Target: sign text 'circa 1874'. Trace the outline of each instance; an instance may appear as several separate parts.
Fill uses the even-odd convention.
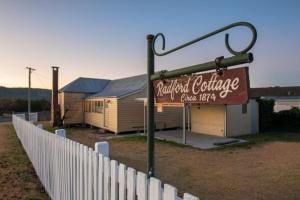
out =
[[[249,85],[248,66],[240,68],[225,70],[223,74],[219,75],[215,72],[182,77],[162,80],[158,80],[154,81],[154,88],[156,100],[157,103],[190,103],[213,104],[242,104],[247,102],[249,97]]]

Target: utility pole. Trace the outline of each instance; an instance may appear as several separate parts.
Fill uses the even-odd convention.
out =
[[[58,71],[59,67],[52,66],[52,95],[51,112],[51,122],[53,127],[58,126],[59,126],[60,122],[60,115],[58,103]]]
[[[28,77],[28,118],[30,121],[29,117],[31,110],[31,75],[32,71],[35,71],[35,69],[30,67],[25,67],[27,68],[29,72]]]

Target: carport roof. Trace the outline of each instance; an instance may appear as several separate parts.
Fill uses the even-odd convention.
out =
[[[252,98],[267,97],[281,97],[296,96],[300,96],[300,86],[296,86],[282,87],[277,86],[275,87],[271,87],[255,88],[251,88],[250,93]]]

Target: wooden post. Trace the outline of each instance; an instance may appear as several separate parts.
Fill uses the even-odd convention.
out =
[[[183,144],[186,144],[186,104],[183,104],[183,128],[182,126],[183,134]]]
[[[53,127],[58,126],[59,124],[60,119],[60,115],[58,105],[58,67],[54,67],[53,65],[52,70],[52,97],[51,114],[51,122]]]
[[[96,142],[95,145],[95,152],[102,154],[104,156],[109,157],[109,143],[105,141],[101,141],[103,142]]]

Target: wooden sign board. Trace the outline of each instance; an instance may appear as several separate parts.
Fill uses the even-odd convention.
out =
[[[158,80],[154,81],[154,90],[156,99],[156,103],[189,103],[212,104],[242,104],[247,103],[249,96],[249,82],[248,67],[243,67],[241,68],[229,69],[224,71],[223,75],[218,75],[216,72],[200,74],[189,76],[162,80]]]

